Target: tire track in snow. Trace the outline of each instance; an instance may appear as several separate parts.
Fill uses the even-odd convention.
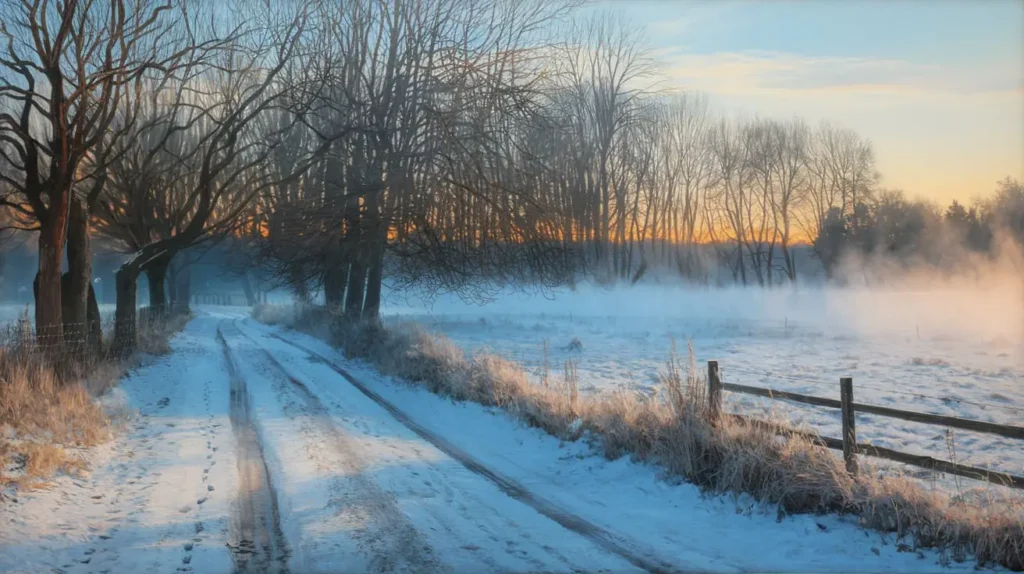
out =
[[[313,359],[323,363],[340,375],[356,389],[383,408],[399,422],[416,434],[461,464],[470,471],[487,479],[512,498],[530,506],[539,513],[564,527],[584,537],[603,549],[620,556],[634,565],[653,574],[667,574],[681,571],[671,564],[650,556],[638,549],[636,544],[606,530],[595,524],[532,493],[518,482],[493,470],[450,442],[415,422],[407,415],[328,358],[298,343],[290,341],[275,333],[266,334],[306,353]],[[296,381],[309,394],[308,388]]]
[[[237,464],[239,476],[239,487],[231,521],[228,545],[231,549],[236,572],[262,572],[287,573],[290,551],[282,532],[276,493],[270,480],[270,475],[258,434],[254,426],[250,410],[250,400],[246,383],[240,375],[234,358],[220,327],[218,325],[217,338],[222,347],[230,378],[230,420],[237,443]]]
[[[236,331],[251,342],[291,385],[301,402],[297,406],[308,419],[319,436],[329,439],[317,441],[316,446],[333,449],[344,469],[340,476],[348,477],[347,484],[337,484],[334,488],[338,490],[337,497],[346,501],[346,505],[365,517],[365,536],[356,536],[361,550],[369,556],[371,569],[376,572],[414,572],[429,573],[447,571],[445,567],[400,510],[393,494],[381,488],[365,476],[366,466],[345,433],[335,425],[327,408],[315,394],[301,381],[293,377],[271,353],[233,324]],[[282,404],[286,399],[279,395]]]

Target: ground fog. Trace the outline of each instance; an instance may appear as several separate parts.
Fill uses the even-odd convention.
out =
[[[390,295],[383,313],[388,320],[413,320],[446,335],[470,352],[486,349],[520,362],[538,383],[563,377],[567,361],[576,365],[581,393],[617,391],[647,393],[656,391],[658,371],[662,370],[674,345],[685,360],[690,344],[697,369],[704,369],[706,360],[719,360],[725,381],[839,398],[839,377],[853,377],[856,401],[911,410],[1017,425],[1024,414],[1024,281],[1016,274],[995,272],[951,279],[918,274],[871,287],[790,287],[771,290],[742,288],[715,289],[662,285],[603,288],[589,285],[543,293],[506,291],[487,304],[468,303],[451,294],[433,298]],[[859,414],[858,433],[861,441],[947,459],[953,454],[958,461],[1018,474],[1024,472],[1024,456],[1015,440],[959,431],[949,436],[942,428]],[[840,436],[839,412],[728,394],[728,408],[744,412],[780,409],[789,418],[831,436]]]

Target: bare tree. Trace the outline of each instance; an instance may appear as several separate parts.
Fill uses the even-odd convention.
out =
[[[662,169],[676,173],[666,199],[668,231],[666,238],[674,244],[687,246],[685,258],[677,257],[676,264],[682,274],[693,273],[694,262],[692,245],[701,238],[700,224],[704,219],[700,217],[705,201],[704,196],[712,177],[713,163],[712,147],[709,138],[711,118],[707,97],[697,94],[683,94],[672,99],[668,104],[666,166]]]
[[[621,246],[625,243],[625,219],[621,216],[612,230],[612,210],[624,215],[627,203],[624,190],[613,185],[616,174],[612,172],[616,147],[622,145],[622,133],[637,117],[637,100],[643,93],[641,82],[653,71],[651,61],[641,45],[641,30],[621,23],[621,15],[601,13],[576,24],[566,45],[560,77],[565,78],[566,89],[572,96],[572,108],[581,151],[582,167],[589,171],[584,180],[586,193],[593,198],[588,210],[591,217],[597,258],[614,273],[620,271],[621,257],[612,256],[613,240]]]
[[[774,203],[775,225],[779,232],[779,241],[784,261],[784,270],[789,281],[793,282],[797,280],[796,260],[791,250],[794,217],[803,207],[808,196],[810,175],[807,169],[809,146],[809,130],[802,121],[795,119],[788,122],[775,125],[773,146],[777,155],[776,168],[776,193],[773,198]]]
[[[4,205],[32,221],[38,233],[39,253],[38,293],[35,308],[37,333],[49,344],[60,342],[63,331],[61,275],[61,258],[70,227],[77,245],[70,262],[80,266],[86,259],[81,245],[86,209],[74,192],[76,183],[90,175],[81,171],[82,162],[108,132],[124,95],[137,88],[151,70],[165,71],[174,68],[188,52],[174,49],[181,28],[177,26],[188,19],[181,6],[163,0],[66,0],[28,0],[2,4],[0,34],[6,48],[0,62],[0,136],[4,162],[11,168],[2,177],[17,193],[4,199]],[[72,274],[75,314],[84,317],[88,269]]]
[[[857,207],[870,197],[879,177],[875,167],[873,150],[870,143],[851,130],[838,128],[826,122],[821,124],[811,137],[806,163],[808,178],[807,209],[798,220],[806,235],[812,238],[820,237],[827,227],[848,224],[855,228],[859,225],[859,214],[864,210]],[[815,250],[828,271],[832,266],[835,250],[827,249],[823,251]]]
[[[351,131],[319,132],[313,124],[317,111],[315,106],[324,78],[315,75],[316,70],[303,65],[309,54],[300,48],[309,20],[308,10],[301,8],[295,13],[277,13],[268,8],[265,20],[245,20],[229,49],[219,50],[216,62],[184,81],[168,84],[169,99],[156,104],[155,119],[140,126],[153,146],[140,146],[113,170],[121,170],[108,186],[102,202],[106,233],[124,240],[134,251],[117,273],[116,349],[128,353],[134,346],[136,282],[141,271],[150,274],[157,314],[166,306],[163,285],[167,267],[175,255],[197,242],[233,228],[251,200],[267,188],[285,186],[300,178],[334,143]],[[278,147],[288,144],[293,131],[307,129],[314,135],[308,147],[293,151],[301,157],[287,173],[272,172],[264,165]],[[313,74],[298,76],[299,70],[309,70]],[[296,72],[285,80],[285,70]],[[154,167],[163,160],[167,167]]]
[[[747,219],[750,211],[751,195],[749,178],[750,172],[746,167],[746,147],[743,140],[744,134],[743,126],[734,127],[723,117],[712,129],[709,135],[709,143],[714,163],[713,180],[713,193],[705,210],[709,235],[713,243],[725,245],[732,244],[731,264],[734,276],[746,286],[748,280],[745,253],[749,244],[748,232],[750,225]],[[718,233],[727,234],[723,241],[719,240]]]

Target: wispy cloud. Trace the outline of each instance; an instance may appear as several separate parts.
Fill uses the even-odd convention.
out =
[[[821,57],[775,52],[753,51],[698,54],[675,49],[664,49],[659,55],[662,76],[671,84],[711,92],[729,94],[746,94],[787,92],[791,94],[840,92],[863,93],[940,93],[973,94],[1024,93],[1024,75],[998,62],[972,67],[946,67],[894,59],[874,59],[854,57]]]

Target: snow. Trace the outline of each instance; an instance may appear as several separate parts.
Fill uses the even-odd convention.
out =
[[[0,507],[0,572],[73,572],[169,570],[183,566],[195,572],[223,572],[231,570],[231,560],[224,543],[230,515],[230,493],[235,491],[234,453],[228,418],[228,393],[219,387],[227,376],[216,347],[211,347],[213,321],[197,319],[172,341],[173,355],[151,359],[147,365],[132,371],[103,403],[116,412],[136,411],[123,420],[118,438],[89,454],[93,472],[83,478],[59,477],[49,489],[17,494],[18,501]]]
[[[457,445],[482,463],[559,506],[627,540],[647,556],[688,571],[863,571],[934,572],[941,558],[934,552],[901,552],[892,536],[860,529],[846,519],[832,516],[792,516],[779,519],[773,508],[765,508],[744,497],[706,497],[690,484],[671,484],[660,479],[655,468],[621,459],[612,462],[595,455],[584,443],[564,443],[538,430],[525,427],[501,412],[470,403],[455,403],[425,391],[381,376],[368,366],[346,360],[323,342],[299,333],[287,333],[284,337],[333,360],[418,423]],[[386,418],[348,385],[340,384],[330,369],[300,350],[265,336],[259,343],[272,349],[284,366],[328,402],[357,411],[361,417]],[[246,321],[244,328],[254,333],[273,333],[277,330]],[[405,514],[412,517],[422,501],[408,500]],[[483,492],[481,499],[493,506],[499,495]],[[966,570],[974,565],[953,563],[948,571]],[[550,541],[556,539],[537,534],[534,538]],[[395,473],[402,473],[402,466],[394,465]],[[392,431],[407,436],[399,427]]]
[[[93,471],[84,478],[61,477],[47,490],[18,493],[18,501],[0,506],[0,572],[160,571],[227,572],[238,567],[238,532],[245,529],[246,511],[256,534],[280,536],[279,555],[290,571],[460,572],[633,572],[639,563],[669,564],[682,571],[863,571],[934,572],[945,559],[934,551],[903,552],[891,535],[860,529],[851,520],[833,516],[777,516],[775,510],[742,497],[705,497],[692,485],[666,483],[654,468],[625,460],[607,461],[581,443],[565,444],[494,409],[451,401],[382,376],[366,365],[346,360],[320,340],[253,322],[239,308],[207,307],[172,342],[173,354],[147,361],[100,401],[111,411],[128,414],[117,438],[90,453]],[[360,381],[414,422],[404,421],[360,391],[325,362],[286,341],[294,341],[352,372]],[[597,334],[580,333],[584,359],[606,340],[615,341],[612,328]],[[495,329],[487,340],[499,344],[515,329]],[[240,437],[250,428],[258,444],[254,453]],[[973,563],[953,563],[946,571],[966,571]],[[570,334],[575,323],[550,320]]]
[[[589,542],[502,494],[497,486],[472,473],[395,420],[324,365],[295,359],[294,349],[264,338],[248,323],[241,328],[257,340],[259,346],[245,336],[227,338],[243,359],[239,361],[251,390],[265,422],[261,433],[274,468],[286,469],[278,486],[285,522],[281,527],[291,540],[298,541],[289,567],[298,571],[381,570],[381,557],[388,557],[387,571],[508,571],[523,572],[609,569],[616,572],[636,571],[627,561],[592,546]],[[258,347],[271,348],[281,366],[266,357]],[[298,391],[290,379],[298,380],[310,393]]]
[[[562,377],[564,361],[576,360],[581,393],[616,390],[650,393],[675,344],[685,363],[688,343],[692,344],[697,370],[703,370],[708,359],[718,360],[725,381],[839,399],[839,377],[853,377],[857,402],[1018,426],[1024,412],[1024,283],[1019,280],[868,289],[810,288],[775,290],[730,288],[712,290],[650,285],[607,290],[584,285],[574,292],[556,291],[545,295],[505,292],[493,303],[476,306],[447,295],[429,304],[417,299],[399,300],[392,296],[383,311],[388,320],[413,320],[445,334],[470,353],[483,349],[517,361],[538,381],[544,372],[544,340],[549,341],[549,377]],[[950,459],[944,428],[858,414],[858,440],[912,453]],[[1012,439],[956,430],[952,445],[960,463],[1024,475],[1024,453]],[[828,436],[841,437],[839,411],[726,393],[728,409],[747,412],[771,408]],[[579,339],[582,349],[571,347],[571,340]],[[935,481],[929,472],[918,475]]]

